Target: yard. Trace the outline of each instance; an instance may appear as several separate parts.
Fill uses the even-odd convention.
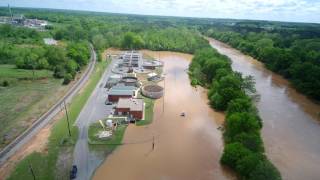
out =
[[[103,139],[99,139],[97,136],[98,133],[103,130],[99,122],[98,123],[94,123],[90,125],[88,132],[88,141],[90,145],[106,145],[109,149],[111,151],[115,149],[118,145],[121,145],[122,139],[124,135],[125,130],[127,126],[126,124],[119,125],[115,131],[114,131],[112,136],[109,138]]]
[[[0,65],[0,80],[1,86],[5,81],[9,83],[7,87],[0,86],[0,121],[1,125],[0,130],[0,149],[21,133],[25,129],[51,106],[65,93],[69,86],[61,86],[62,80],[52,78],[52,72],[47,70],[34,70],[36,71],[28,70],[16,69],[14,65]]]
[[[139,98],[143,98],[145,103],[145,119],[143,120],[137,121],[136,124],[138,126],[148,125],[148,124],[152,123],[153,117],[153,112],[154,104],[155,100],[153,99],[148,98],[141,95],[139,95]]]

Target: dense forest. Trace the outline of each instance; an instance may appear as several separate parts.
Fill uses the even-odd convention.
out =
[[[267,158],[264,153],[264,148],[262,139],[260,133],[262,126],[262,122],[258,114],[257,110],[253,101],[255,92],[253,77],[243,77],[240,72],[232,72],[230,60],[227,57],[220,54],[214,49],[201,49],[196,52],[189,68],[189,72],[192,85],[200,85],[209,87],[208,97],[211,105],[214,108],[221,111],[226,111],[226,120],[224,130],[224,135],[225,145],[223,154],[221,158],[221,163],[233,169],[244,179],[257,180],[277,180],[281,179],[280,173]]]
[[[49,69],[54,71],[54,77],[60,78],[64,78],[64,83],[69,83],[81,68],[88,63],[89,55],[89,49],[88,42],[92,43],[95,49],[99,53],[98,60],[102,59],[100,55],[103,50],[109,47],[113,47],[125,49],[135,49],[168,50],[183,52],[192,53],[197,49],[209,46],[206,40],[202,38],[196,29],[187,27],[182,25],[178,25],[178,19],[173,21],[169,18],[122,15],[99,13],[76,11],[43,10],[27,9],[22,9],[19,8],[12,10],[16,13],[22,13],[27,18],[36,18],[49,21],[50,25],[46,26],[46,31],[39,31],[23,27],[8,25],[0,25],[0,63],[16,64],[17,68],[30,69]],[[56,47],[44,45],[43,40],[46,37],[51,37],[63,43]],[[3,8],[0,11],[0,15],[8,15],[7,9]]]
[[[280,26],[261,24],[256,25],[253,23],[237,23],[231,26],[220,26],[203,30],[204,34],[224,42],[261,61],[271,70],[280,74],[286,78],[288,78],[297,89],[308,96],[320,101],[320,27],[316,25],[294,25]]]
[[[47,34],[32,29],[4,24],[5,25],[0,25],[0,64],[15,64],[17,68],[24,69],[38,70],[41,69],[48,69],[54,71],[54,77],[59,78],[64,78],[64,83],[67,84],[72,80],[80,69],[88,63],[90,55],[88,43],[80,41],[68,41],[64,46],[49,46],[44,44],[42,39]]]

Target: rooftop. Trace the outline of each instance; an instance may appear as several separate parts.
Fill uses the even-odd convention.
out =
[[[111,95],[128,95],[132,96],[133,94],[133,90],[134,92],[137,88],[133,86],[117,85],[115,86],[114,86],[109,90],[108,94]]]
[[[120,98],[117,105],[117,108],[129,108],[131,112],[132,111],[143,111],[144,105],[143,107],[144,102],[143,99],[127,98]]]

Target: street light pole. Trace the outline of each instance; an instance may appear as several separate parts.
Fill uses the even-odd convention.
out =
[[[71,132],[70,128],[69,119],[68,113],[65,101],[64,100],[64,105],[67,119],[68,131],[70,138],[71,136]]]

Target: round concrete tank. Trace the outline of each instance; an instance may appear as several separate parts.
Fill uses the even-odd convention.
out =
[[[127,86],[138,86],[138,79],[135,77],[122,77],[121,81],[120,82],[125,84]]]
[[[155,85],[147,85],[142,88],[142,94],[147,97],[155,99],[161,98],[163,95],[164,91],[163,87],[153,84]]]

